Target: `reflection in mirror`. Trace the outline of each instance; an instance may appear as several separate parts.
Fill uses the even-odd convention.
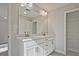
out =
[[[33,31],[32,32],[33,34],[37,34],[37,22],[33,22],[33,26],[32,27]]]
[[[48,19],[47,14],[47,12],[43,10],[44,11],[39,11],[42,10],[42,9],[35,4],[31,4],[33,5],[29,7],[29,5],[27,4],[22,4],[19,8],[19,34],[24,34],[24,32],[28,33],[27,32],[31,35],[31,34],[35,34],[39,35],[37,34],[47,33],[48,31],[47,32],[48,26],[47,28],[48,21],[47,17]],[[27,5],[27,6],[26,7],[26,5]]]

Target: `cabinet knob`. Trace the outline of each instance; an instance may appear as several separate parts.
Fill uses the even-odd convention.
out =
[[[46,46],[48,46],[47,44]]]
[[[10,37],[8,34],[8,39]]]

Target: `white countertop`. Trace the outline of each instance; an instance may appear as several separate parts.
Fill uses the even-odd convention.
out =
[[[30,37],[18,36],[15,38],[22,40],[24,42],[34,40],[36,40],[48,38],[55,38],[55,36],[53,35],[46,35],[44,36],[30,36]]]

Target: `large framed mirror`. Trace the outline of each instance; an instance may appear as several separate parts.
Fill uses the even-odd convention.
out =
[[[27,31],[30,35],[33,34],[37,34],[37,35],[42,33],[46,33],[47,35],[48,31],[48,17],[47,12],[46,15],[42,13],[45,12],[45,11],[38,6],[34,3],[33,4],[29,3],[25,3],[27,4],[20,4],[19,11],[19,33],[17,34],[24,34],[26,32],[27,34]]]

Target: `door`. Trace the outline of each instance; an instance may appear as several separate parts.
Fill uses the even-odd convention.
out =
[[[79,43],[79,11],[75,11],[73,12],[67,13],[66,18],[67,18],[66,23],[67,24],[66,27],[66,31],[67,45],[67,51],[72,51],[79,52],[79,45],[78,47]]]
[[[0,44],[2,44],[8,42],[8,4],[6,4],[2,3],[1,5],[0,3]]]

